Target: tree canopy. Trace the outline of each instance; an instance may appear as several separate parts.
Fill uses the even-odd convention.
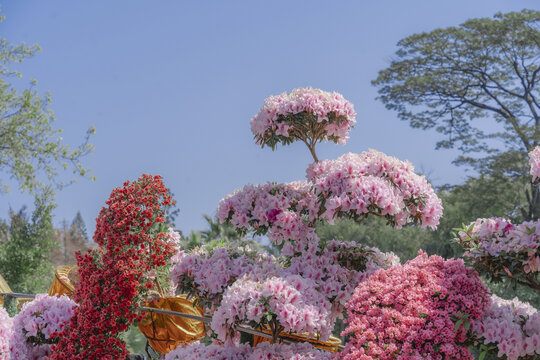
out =
[[[0,175],[0,192],[10,191],[5,179],[13,179],[18,183],[21,190],[34,194],[45,189],[48,185],[52,184],[59,188],[70,182],[61,180],[58,171],[71,169],[76,176],[92,176],[80,161],[82,157],[92,151],[93,147],[89,142],[89,138],[95,131],[93,127],[89,128],[83,143],[75,149],[71,149],[64,143],[59,135],[62,130],[53,128],[54,115],[49,107],[51,99],[49,94],[40,95],[36,89],[36,81],[32,80],[29,87],[20,91],[11,82],[22,77],[21,73],[10,69],[11,65],[19,63],[25,59],[34,56],[40,49],[38,45],[28,45],[24,43],[17,45],[12,44],[4,38],[0,38]],[[4,19],[0,15],[0,22]]]
[[[471,19],[461,25],[410,36],[398,42],[396,57],[387,68],[381,71],[373,84],[379,88],[379,97],[388,109],[397,111],[400,118],[409,122],[412,127],[423,129],[434,129],[445,136],[437,143],[437,148],[456,148],[462,152],[455,163],[471,165],[481,173],[523,178],[529,173],[526,159],[527,153],[540,143],[540,11],[525,10],[504,14],[498,13],[492,18]],[[528,188],[529,208],[524,212],[525,218],[537,218],[539,213],[537,191]]]

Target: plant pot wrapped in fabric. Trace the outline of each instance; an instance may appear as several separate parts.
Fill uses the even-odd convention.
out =
[[[160,354],[166,354],[180,345],[195,341],[205,336],[205,330],[203,322],[171,315],[149,312],[145,312],[143,318],[139,323],[139,330],[145,335],[153,349]],[[175,297],[163,297],[151,303],[147,304],[147,307],[184,313],[199,316],[204,316],[204,312],[202,308],[198,307],[194,307],[193,302],[187,300],[185,295],[180,295]]]
[[[341,340],[339,338],[332,336],[326,341],[320,341],[315,338],[311,338],[306,334],[296,334],[292,333],[282,332],[280,335],[281,338],[289,339],[295,342],[307,342],[315,347],[326,351],[333,352],[338,352],[341,344]],[[256,335],[255,334],[253,345],[256,346],[263,342],[269,342],[271,339]],[[270,330],[264,329],[263,332],[269,334],[271,334]]]
[[[76,265],[64,265],[56,268],[55,275],[53,282],[50,287],[48,291],[48,295],[53,296],[57,296],[66,295],[70,297],[72,296],[75,288],[79,281],[78,268]]]

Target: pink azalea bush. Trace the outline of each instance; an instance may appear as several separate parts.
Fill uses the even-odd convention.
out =
[[[263,185],[246,185],[243,189],[230,194],[220,201],[217,211],[217,215],[221,222],[229,221],[235,228],[244,232],[254,231],[258,234],[267,234],[269,238],[274,244],[279,245],[288,240],[292,240],[293,247],[289,248],[289,252],[299,251],[309,245],[317,244],[318,240],[312,226],[318,215],[319,208],[315,194],[311,190],[311,185],[307,182],[293,182],[285,184],[268,183]]]
[[[6,310],[2,307],[0,307],[0,360],[10,360],[10,346],[9,342],[12,335],[12,320],[9,316]]]
[[[348,314],[348,326],[342,335],[349,335],[351,340],[347,343],[341,358],[345,360],[398,359],[473,359],[467,346],[470,322],[480,318],[488,305],[488,292],[475,271],[465,266],[462,260],[451,259],[445,260],[437,255],[429,257],[421,251],[419,256],[403,265],[377,271],[365,281],[359,284],[347,306]]]
[[[208,360],[329,360],[333,357],[329,354],[316,349],[307,343],[289,344],[271,344],[266,342],[260,344],[256,347],[252,348],[246,345],[230,346],[225,346],[213,345],[205,346],[201,344],[193,344],[183,348],[175,349],[165,356],[165,360],[199,360],[203,359]]]
[[[197,299],[212,311],[220,302],[225,289],[245,274],[270,274],[279,272],[279,266],[273,257],[253,251],[245,247],[216,247],[213,249],[197,248],[189,252],[180,251],[173,259],[173,267],[170,273],[170,277],[178,293],[184,294]]]
[[[352,104],[345,99],[341,94],[326,92],[319,89],[305,88],[296,88],[289,94],[285,93],[275,96],[270,96],[266,99],[258,114],[251,119],[251,128],[257,143],[262,146],[266,145],[274,148],[278,142],[285,145],[297,140],[305,141],[309,139],[315,141],[325,141],[330,140],[343,145],[349,138],[348,134],[350,130],[356,123],[356,113]]]
[[[466,251],[464,255],[472,260],[479,272],[489,274],[493,277],[507,277],[519,283],[536,289],[540,289],[538,278],[540,271],[540,220],[514,225],[508,220],[501,218],[493,218],[485,219],[481,218],[467,226],[459,232],[457,240]]]
[[[301,256],[294,257],[290,260],[291,264],[284,273],[299,275],[305,278],[313,280],[317,285],[317,290],[327,298],[332,303],[332,319],[341,318],[344,311],[346,302],[350,299],[356,286],[377,270],[381,268],[386,269],[399,264],[399,259],[394,253],[383,253],[376,248],[368,247],[356,242],[342,242],[333,240],[326,244],[322,250],[302,253]]]
[[[298,333],[308,333],[313,336],[318,335],[324,340],[328,339],[333,329],[334,323],[330,321],[331,304],[316,288],[316,282],[296,275],[291,275],[284,277],[270,277],[263,281],[256,281],[247,276],[239,279],[225,291],[221,304],[214,313],[211,324],[212,329],[221,341],[230,341],[234,339],[236,334],[234,328],[238,324],[249,324],[261,328],[269,327],[272,331],[279,335],[283,330]]]
[[[472,322],[472,330],[484,345],[494,345],[495,349],[494,353],[500,358],[504,357],[509,360],[513,360],[529,358],[540,357],[540,313],[529,304],[521,302],[516,297],[512,300],[504,300],[492,294],[490,305],[482,318]]]
[[[442,215],[442,203],[425,177],[415,174],[413,166],[408,162],[404,162],[374,150],[360,154],[347,153],[336,160],[325,160],[311,164],[307,170],[307,179],[313,182],[315,191],[324,207],[321,217],[331,222],[336,217],[348,217],[361,220],[369,214],[384,217],[391,223],[399,227],[411,221],[424,227],[436,228]]]
[[[538,145],[534,150],[529,153],[530,174],[532,175],[532,181],[535,182],[539,177],[540,179],[540,148]]]
[[[20,312],[13,319],[13,330],[10,345],[11,359],[15,360],[44,359],[51,355],[51,345],[57,342],[58,339],[55,334],[63,330],[73,315],[76,303],[68,297],[64,295],[59,297],[42,294],[38,294],[34,300],[24,304]]]

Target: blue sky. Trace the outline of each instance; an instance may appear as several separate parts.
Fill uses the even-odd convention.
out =
[[[144,173],[160,174],[175,195],[180,211],[176,224],[184,233],[204,228],[203,212],[212,215],[223,196],[248,183],[281,182],[303,179],[311,158],[307,149],[298,144],[273,151],[255,146],[248,123],[268,95],[306,86],[340,92],[354,104],[358,115],[356,125],[346,146],[324,144],[318,148],[319,158],[335,158],[346,152],[360,152],[372,148],[411,162],[437,185],[462,182],[468,174],[451,164],[457,153],[453,151],[435,151],[434,146],[440,134],[412,129],[375,99],[377,90],[369,84],[391,60],[399,40],[411,34],[459,24],[470,18],[491,16],[497,12],[518,11],[524,8],[538,8],[538,2],[530,0],[378,1],[97,1],[3,1],[0,5],[6,20],[0,24],[0,36],[14,43],[23,41],[41,45],[42,52],[18,66],[26,81],[36,77],[39,91],[51,91],[56,127],[63,128],[65,142],[74,147],[81,141],[87,128],[93,124],[98,131],[92,140],[96,150],[83,161],[98,176],[95,182],[84,179],[58,193],[55,221],[71,220],[79,209],[92,233],[95,218],[113,188]],[[33,204],[31,197],[17,192],[16,185],[12,183],[12,194],[0,194],[0,217],[6,217],[9,209]]]

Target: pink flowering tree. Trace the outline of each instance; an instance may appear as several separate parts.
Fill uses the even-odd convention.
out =
[[[372,150],[359,154],[347,154],[335,160],[319,161],[316,151],[316,143],[329,140],[341,144],[345,144],[356,121],[354,107],[339,94],[308,88],[268,97],[259,112],[251,121],[251,128],[257,144],[275,149],[278,144],[287,145],[301,140],[308,148],[315,162],[307,168],[307,180],[283,184],[275,183],[248,185],[224,197],[218,205],[217,215],[221,222],[227,222],[243,234],[265,235],[281,253],[276,260],[255,261],[238,249],[220,249],[210,253],[199,249],[189,253],[179,253],[170,277],[180,292],[187,292],[208,302],[212,309],[212,330],[218,343],[208,347],[198,344],[179,349],[166,358],[253,359],[326,359],[308,345],[290,345],[276,344],[281,333],[296,333],[322,340],[328,339],[338,318],[343,317],[347,302],[354,301],[354,289],[382,270],[390,270],[400,263],[397,257],[360,244],[335,241],[322,242],[314,229],[318,222],[332,222],[338,218],[352,218],[360,223],[370,215],[385,218],[389,225],[399,228],[407,224],[435,229],[443,212],[441,202],[425,178],[415,173],[411,164]],[[259,345],[254,349],[238,344],[237,326],[249,326],[270,333],[274,344]],[[467,312],[456,305],[453,310],[461,315]],[[446,325],[454,326],[449,314]]]
[[[274,150],[278,143],[288,145],[295,141],[301,141],[306,144],[315,161],[319,161],[315,151],[315,146],[318,142],[331,140],[336,143],[345,144],[349,137],[349,132],[356,122],[356,113],[352,104],[340,94],[335,92],[331,93],[318,89],[306,88],[296,88],[289,94],[285,93],[275,96],[270,96],[266,99],[258,114],[251,119],[251,129],[257,144],[263,146],[269,146]]]

